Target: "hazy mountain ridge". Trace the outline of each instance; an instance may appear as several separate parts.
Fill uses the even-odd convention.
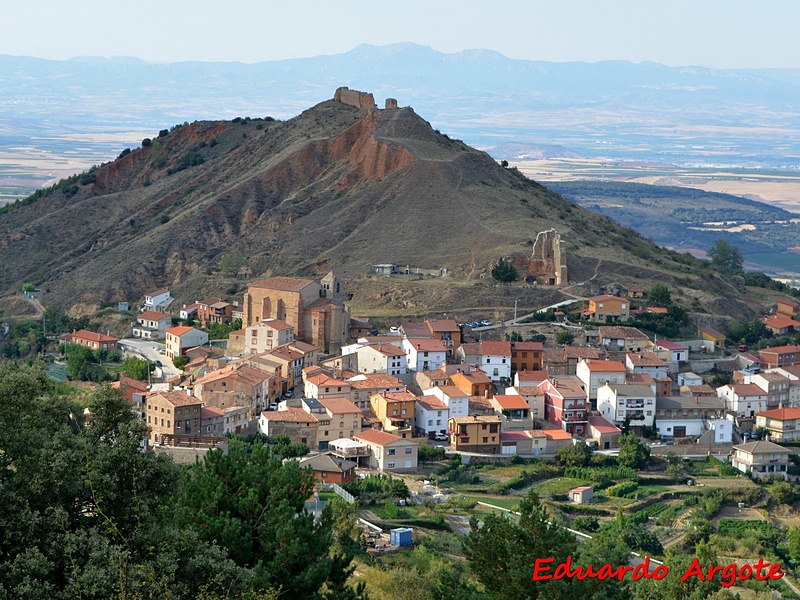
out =
[[[485,49],[444,54],[427,47],[406,43],[381,47],[362,45],[344,54],[258,63],[152,63],[129,58],[100,59],[87,57],[63,62],[0,55],[0,115],[8,119],[45,116],[72,126],[157,129],[187,120],[259,116],[290,117],[330,96],[330,90],[340,85],[372,90],[378,99],[397,97],[401,106],[412,105],[440,128],[475,145],[489,146],[508,141],[563,144],[578,154],[681,159],[705,155],[691,146],[712,146],[719,161],[745,155],[755,162],[800,155],[800,76],[789,70],[720,70],[697,67],[672,68],[652,63],[609,61],[589,64],[515,60]],[[787,131],[778,149],[759,132],[747,131],[743,128],[783,127]],[[707,133],[699,125],[732,129]]]

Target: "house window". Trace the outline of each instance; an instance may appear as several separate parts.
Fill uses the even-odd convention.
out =
[[[440,417],[442,416],[442,411],[438,410],[440,411],[437,411],[437,416]]]
[[[502,360],[502,364],[506,364],[506,358],[503,358]]]
[[[389,448],[387,451],[387,455],[392,456],[394,456],[396,451],[397,450],[393,448]]]
[[[428,421],[428,426],[432,426],[433,425],[433,421],[434,420],[430,419]]]
[[[387,463],[387,468],[390,469],[394,469],[395,467],[395,462],[392,461]]]
[[[483,442],[484,443],[488,443],[488,437],[484,437],[482,438]]]
[[[490,358],[487,358],[486,361],[487,364],[491,363],[490,362]]]
[[[412,454],[412,447],[406,447],[405,450],[405,454],[409,455]]]

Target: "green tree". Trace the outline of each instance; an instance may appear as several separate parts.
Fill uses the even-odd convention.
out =
[[[671,303],[671,294],[668,287],[660,282],[652,286],[648,292],[647,297],[652,302],[662,306],[669,306]]]
[[[592,455],[592,449],[582,441],[579,442],[559,449],[556,456],[559,462],[567,467],[579,467],[589,465]]]
[[[482,517],[482,524],[476,515],[470,519],[471,533],[464,541],[464,552],[472,571],[491,597],[500,600],[514,600],[543,597],[550,598],[569,598],[573,592],[573,580],[565,579],[541,581],[531,581],[532,563],[537,557],[553,558],[553,566],[564,562],[577,551],[577,544],[573,535],[558,526],[548,524],[549,519],[537,497],[532,494],[520,501],[518,522],[506,514],[493,514]]]
[[[788,531],[789,553],[790,557],[796,560],[800,561],[800,526],[796,525],[790,526]]]
[[[517,269],[509,262],[502,258],[493,266],[491,273],[493,279],[501,283],[506,283],[516,281],[519,277]]]
[[[618,462],[620,465],[636,469],[643,469],[646,465],[650,456],[650,448],[639,439],[633,432],[622,434],[619,439],[620,449],[618,456]]]
[[[95,598],[184,598],[221,597],[227,591],[235,598],[254,582],[252,573],[238,568],[218,547],[204,543],[192,530],[175,530],[168,505],[180,482],[180,471],[168,456],[140,451],[146,426],[131,413],[129,403],[107,385],[92,394],[88,407],[93,417],[84,424],[83,409],[54,394],[41,364],[24,370],[7,364],[0,367],[0,495],[0,596],[40,599]]]
[[[22,286],[22,291],[26,293],[30,293],[35,291],[36,289],[35,285],[31,283],[24,283]]]
[[[178,369],[183,370],[190,360],[188,356],[178,356],[173,359],[174,366]]]
[[[707,252],[708,256],[712,259],[710,263],[724,273],[731,275],[743,275],[743,257],[741,251],[737,247],[722,239],[717,239],[714,244]]]
[[[569,331],[561,330],[556,333],[556,340],[557,344],[562,345],[569,345],[575,340],[575,335]]]
[[[772,485],[769,491],[771,495],[778,503],[783,504],[791,505],[796,498],[796,492],[792,485],[784,481],[783,482],[779,482]]]
[[[146,360],[132,356],[128,356],[119,364],[120,371],[124,373],[129,377],[142,381],[148,381],[148,368],[151,372],[155,366]]]
[[[226,453],[218,449],[208,451],[203,460],[188,471],[179,498],[179,514],[182,523],[198,531],[203,540],[219,544],[239,566],[254,570],[260,587],[281,588],[284,593],[292,597],[314,597],[334,573],[333,566],[341,567],[328,551],[332,541],[332,526],[330,512],[318,521],[304,510],[305,502],[312,494],[316,482],[311,470],[302,470],[296,461],[285,462],[267,445],[251,445],[231,439]]]
[[[242,268],[246,266],[247,260],[246,256],[242,254],[226,254],[221,258],[219,265],[220,270],[230,276],[236,275]]]

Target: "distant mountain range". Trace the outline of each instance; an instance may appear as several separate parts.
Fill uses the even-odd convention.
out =
[[[81,58],[59,61],[0,55],[0,150],[37,137],[56,137],[60,132],[97,131],[141,131],[143,137],[161,128],[196,119],[229,119],[238,116],[289,118],[330,96],[330,90],[340,86],[372,90],[380,102],[389,96],[427,116],[435,128],[484,149],[512,142],[530,145],[561,146],[581,156],[780,167],[797,164],[800,153],[800,70],[719,70],[697,67],[667,67],[659,64],[610,61],[588,64],[514,60],[489,50],[471,50],[447,55],[416,44],[404,43],[381,47],[362,45],[345,54],[251,64],[231,63],[152,63],[130,58]]]

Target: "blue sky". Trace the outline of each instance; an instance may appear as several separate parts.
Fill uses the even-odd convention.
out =
[[[475,48],[493,49],[514,59],[593,62],[611,59],[657,62],[672,66],[697,65],[720,68],[753,67],[800,68],[800,2],[793,0],[553,0],[549,1],[401,0],[360,0],[277,2],[270,0],[132,0],[29,0],[25,2],[7,0],[0,11],[0,53],[66,60],[76,56],[132,56],[153,61],[236,61],[248,63],[346,52],[362,43],[381,45],[397,42],[416,42],[446,53]]]

